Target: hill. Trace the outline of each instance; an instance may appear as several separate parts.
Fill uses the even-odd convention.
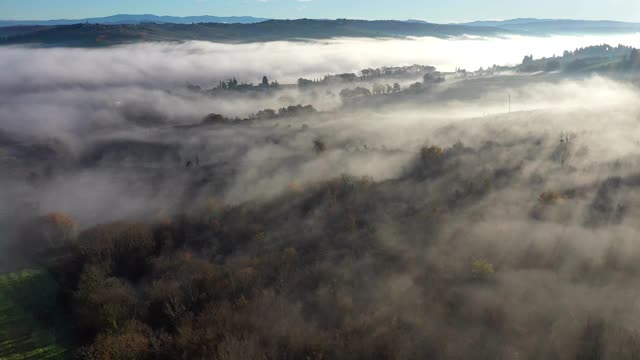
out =
[[[465,26],[486,27],[496,27],[507,30],[524,33],[539,35],[562,34],[592,34],[615,33],[632,33],[640,31],[640,24],[636,23],[612,21],[592,21],[586,20],[554,19],[520,18],[500,21],[478,21],[460,24]]]
[[[545,72],[562,71],[568,73],[623,73],[640,69],[640,56],[638,50],[628,46],[620,45],[613,47],[607,44],[576,49],[575,51],[565,51],[561,57],[542,58],[533,60],[533,56],[526,56],[521,64],[516,67],[517,71],[522,72]]]
[[[154,24],[150,23],[118,25],[90,24],[81,24],[46,27],[33,27],[27,31],[15,35],[16,28],[8,28],[0,29],[0,45],[19,44],[34,44],[50,46],[102,46],[147,41],[175,41],[198,40],[233,43],[244,42],[308,39],[324,39],[336,37],[368,37],[372,38],[385,37],[423,36],[445,37],[468,35],[479,35],[492,36],[510,32],[498,28],[488,27],[476,27],[460,25],[445,25],[426,23],[415,23],[399,21],[371,21],[338,19],[340,20],[322,20],[301,19],[297,20],[269,20],[261,23],[245,24],[202,23],[194,24]]]
[[[174,16],[159,16],[151,14],[120,14],[111,16],[77,19],[32,20],[0,20],[0,27],[27,26],[42,26],[69,25],[81,23],[100,24],[129,24],[152,23],[171,23],[180,24],[203,23],[213,22],[218,23],[255,23],[269,20],[266,18],[260,18],[248,16],[232,16],[228,17],[210,16],[209,15],[180,17]]]

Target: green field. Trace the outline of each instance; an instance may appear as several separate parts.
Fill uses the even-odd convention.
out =
[[[52,277],[46,271],[37,269],[29,269],[0,275],[0,359],[64,359],[70,357],[66,346],[68,339],[63,317],[56,304],[56,284]]]

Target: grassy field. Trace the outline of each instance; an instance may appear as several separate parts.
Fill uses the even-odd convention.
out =
[[[66,345],[68,341],[62,315],[56,306],[56,283],[46,271],[38,269],[29,269],[0,275],[0,359],[4,360],[25,359],[64,359],[70,357]]]

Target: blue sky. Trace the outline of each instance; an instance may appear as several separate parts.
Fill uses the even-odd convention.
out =
[[[392,0],[204,0],[0,0],[0,19],[48,19],[93,17],[110,15],[120,13],[147,13],[182,16],[193,15],[248,15],[273,18],[336,18],[340,17],[376,19],[420,19],[438,22],[451,22],[481,19],[502,19],[520,17],[566,18],[585,19],[604,19],[630,21],[640,21],[640,0]]]

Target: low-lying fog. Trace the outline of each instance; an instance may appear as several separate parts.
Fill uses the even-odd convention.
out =
[[[168,86],[190,82],[206,86],[215,85],[218,81],[234,76],[240,81],[258,83],[264,74],[283,83],[294,83],[299,77],[320,78],[327,74],[358,71],[364,68],[418,64],[432,65],[443,71],[453,71],[456,67],[470,70],[495,65],[514,65],[520,63],[525,55],[532,54],[536,58],[560,55],[566,50],[606,43],[615,46],[619,44],[640,47],[640,36],[631,35],[479,38],[481,37],[442,39],[428,37],[405,39],[340,39],[320,41],[278,42],[241,44],[221,44],[204,42],[166,43],[150,43],[98,49],[38,49],[19,47],[5,47],[0,50],[0,63],[3,69],[12,69],[0,73],[0,90],[13,92],[24,88],[68,85],[101,86],[109,85]]]
[[[376,81],[303,87],[294,85],[298,77],[313,78],[371,67],[417,64],[433,65],[443,71],[519,63],[524,55],[551,56],[576,47],[606,43],[640,46],[640,38],[632,36],[547,38],[366,40],[346,39],[328,41],[229,45],[194,42],[179,44],[146,44],[99,49],[0,48],[0,216],[0,247],[17,238],[17,225],[39,213],[62,212],[75,218],[83,229],[99,223],[125,219],[157,220],[212,204],[240,204],[239,211],[229,213],[229,227],[241,229],[256,216],[251,232],[266,226],[260,237],[238,232],[224,257],[214,251],[221,242],[208,236],[189,241],[211,240],[211,253],[195,255],[216,264],[261,255],[256,249],[300,248],[309,261],[295,275],[314,277],[317,287],[305,287],[308,281],[294,280],[291,293],[282,292],[284,308],[268,319],[261,310],[253,320],[273,344],[280,344],[277,331],[294,333],[295,343],[316,343],[315,331],[330,334],[316,339],[366,338],[363,355],[382,342],[396,358],[505,358],[576,359],[631,358],[640,354],[640,309],[638,304],[640,185],[640,92],[637,79],[626,73],[615,76],[558,73],[526,74],[508,71],[475,78],[448,76],[444,82],[410,88],[423,77],[383,80],[402,89],[351,99],[340,96],[341,88],[373,87]],[[223,121],[212,115],[213,124],[201,123],[208,113],[244,118],[266,108],[277,109],[295,104],[312,105],[317,112],[255,120]],[[230,78],[258,83],[264,75],[283,84],[276,89],[205,91]],[[357,332],[323,332],[322,319],[344,317],[344,327],[362,323]],[[316,184],[344,174],[370,177],[375,181],[345,182],[323,188]],[[298,304],[319,304],[308,318],[298,318]],[[18,256],[0,248],[0,272]],[[187,324],[208,324],[210,319],[185,316]],[[274,264],[286,258],[274,251]],[[181,248],[169,250],[178,259]]]
[[[488,142],[513,143],[523,139],[540,138],[547,151],[553,151],[562,133],[576,136],[572,146],[579,150],[569,182],[588,183],[610,174],[601,170],[635,156],[639,89],[626,82],[595,76],[568,78],[561,76],[503,75],[486,78],[448,81],[427,92],[376,98],[344,108],[337,88],[321,88],[301,91],[295,86],[283,87],[273,95],[232,94],[224,97],[186,90],[188,82],[209,89],[228,77],[258,83],[264,74],[283,84],[295,83],[297,77],[320,78],[326,74],[357,71],[362,68],[414,64],[434,65],[441,70],[519,63],[524,55],[549,56],[578,47],[602,43],[640,45],[640,39],[634,36],[562,37],[541,38],[453,39],[420,38],[403,40],[342,39],[318,42],[281,42],[235,45],[194,42],[179,44],[154,43],[99,49],[41,49],[16,47],[0,48],[0,65],[9,71],[0,72],[0,183],[0,216],[4,224],[12,224],[19,213],[62,211],[76,217],[83,226],[133,216],[151,217],[182,210],[216,196],[232,203],[272,196],[292,186],[328,179],[344,173],[370,176],[379,181],[401,176],[422,145],[436,145],[446,148],[458,142],[477,148]],[[198,124],[208,112],[243,118],[264,108],[278,108],[297,104],[312,105],[322,113],[302,118],[279,119],[240,125],[175,128],[179,125]],[[517,160],[527,163],[526,178],[549,167],[545,151]],[[520,153],[514,150],[497,155],[482,166],[494,167]],[[327,150],[320,155],[314,152],[314,140],[325,142]],[[569,180],[550,178],[549,188],[562,187]],[[199,167],[189,168],[184,164],[198,160]],[[510,95],[512,114],[507,114]]]

